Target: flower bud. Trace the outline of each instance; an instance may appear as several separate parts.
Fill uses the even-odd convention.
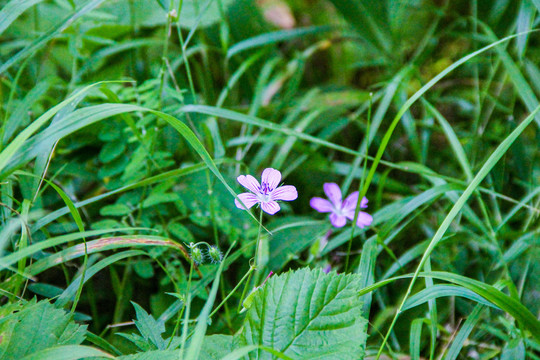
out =
[[[194,247],[191,248],[191,257],[194,262],[194,263],[198,265],[202,263],[204,259],[203,260],[203,255],[200,249],[199,248],[194,246]]]
[[[222,258],[222,255],[219,249],[215,246],[211,246],[208,251],[208,253],[213,263],[217,263],[221,262]]]

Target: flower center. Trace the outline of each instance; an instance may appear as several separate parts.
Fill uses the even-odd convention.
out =
[[[268,195],[272,190],[267,182],[262,182],[261,189],[260,187],[261,194],[266,195]]]

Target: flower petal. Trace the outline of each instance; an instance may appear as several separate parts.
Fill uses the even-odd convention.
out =
[[[361,208],[366,208],[368,207],[367,203],[368,205],[368,199],[365,197],[363,197],[363,198],[360,205]]]
[[[342,208],[344,212],[355,211],[358,201],[359,193],[360,192],[356,191],[351,194],[344,200]],[[368,199],[364,196],[360,204],[360,208],[367,208]]]
[[[359,212],[357,221],[356,223],[358,227],[363,228],[372,224],[373,218],[371,215],[365,212]],[[350,219],[350,220],[354,220],[354,211],[346,213],[346,217]]]
[[[249,190],[256,194],[260,193],[260,185],[259,183],[253,176],[249,175],[242,175],[238,176],[237,181],[243,186]]]
[[[271,192],[270,196],[272,200],[277,200],[290,201],[295,200],[298,198],[298,194],[296,189],[294,186],[290,185],[286,185],[279,187],[272,192]]]
[[[268,189],[270,192],[274,190],[278,186],[281,181],[282,176],[280,172],[281,171],[276,170],[272,168],[268,168],[264,170],[262,174],[261,181],[264,185],[265,182],[268,186]]]
[[[343,227],[346,223],[346,217],[342,215],[337,215],[336,213],[332,213],[330,216],[330,220],[333,226],[338,227]]]
[[[250,208],[259,202],[259,200],[256,195],[255,195],[251,193],[242,193],[238,195],[238,197],[248,209]],[[238,199],[235,199],[235,205],[240,209],[241,209],[245,210],[245,208],[242,204]]]
[[[339,187],[336,183],[324,183],[323,188],[325,193],[329,199],[334,205],[336,209],[340,209],[341,208],[341,204],[342,196],[341,191]]]
[[[315,197],[310,200],[310,206],[317,211],[323,213],[329,212],[333,212],[334,208],[331,202],[325,199],[323,199],[319,197]]]
[[[280,207],[278,203],[274,201],[270,201],[268,202],[261,202],[261,207],[263,211],[271,215],[273,215],[279,211],[280,209]]]

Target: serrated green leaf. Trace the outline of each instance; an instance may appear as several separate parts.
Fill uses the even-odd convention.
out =
[[[84,341],[86,332],[86,326],[81,326],[75,323],[66,312],[53,306],[47,301],[42,301],[37,303],[31,302],[27,303],[19,312],[13,313],[5,317],[6,321],[0,326],[0,332],[2,335],[2,341],[0,344],[0,357],[4,360],[18,360],[26,356],[39,353],[49,348],[61,345],[78,345]]]
[[[144,338],[152,343],[158,350],[162,350],[166,349],[166,343],[162,338],[161,334],[165,332],[165,326],[163,322],[157,321],[150,315],[140,306],[134,302],[132,302],[136,312],[137,320],[134,320],[135,325],[141,334]]]
[[[233,351],[233,336],[229,335],[223,335],[219,334],[215,335],[205,336],[204,340],[199,357],[200,360],[220,360],[227,355]]]
[[[273,349],[295,359],[362,359],[367,336],[366,331],[367,320],[362,317],[362,303],[355,292],[360,288],[360,278],[357,274],[341,275],[334,273],[326,274],[321,270],[302,269],[295,271],[291,271],[279,276],[272,277],[255,297],[252,307],[248,310],[243,329],[239,336],[240,345],[262,345]],[[274,356],[259,349],[246,355],[250,359],[270,359]]]
[[[122,360],[179,360],[179,351],[167,350],[156,350],[154,351],[149,351],[131,355],[121,356],[117,357],[117,359]]]

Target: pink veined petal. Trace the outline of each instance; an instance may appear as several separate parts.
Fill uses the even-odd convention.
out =
[[[351,210],[353,211],[357,208],[356,207],[358,201],[359,193],[360,192],[356,191],[347,196],[346,198],[343,202],[342,209],[345,213]]]
[[[259,183],[253,176],[249,175],[241,175],[237,177],[237,181],[243,186],[247,189],[257,194],[260,193],[260,185]]]
[[[268,168],[263,171],[261,178],[261,182],[264,184],[265,182],[268,186],[268,191],[273,191],[278,186],[281,181],[282,176],[280,172],[281,171],[276,170],[272,168]]]
[[[371,215],[365,212],[359,212],[357,221],[356,223],[358,227],[363,228],[372,224],[373,218]],[[354,220],[354,210],[352,212],[348,212],[344,215],[351,220]]]
[[[343,227],[346,223],[346,217],[342,215],[339,215],[335,213],[331,213],[329,217],[330,217],[330,220],[333,226],[338,227]]]
[[[298,195],[297,191],[295,187],[291,185],[286,185],[279,187],[272,192],[271,192],[270,196],[272,200],[292,201],[297,199]]]
[[[280,207],[278,203],[274,201],[270,201],[268,202],[261,202],[261,207],[263,211],[271,215],[273,215],[279,211],[280,209]]]
[[[325,193],[329,199],[334,205],[336,209],[340,209],[341,208],[341,204],[342,196],[341,191],[339,187],[336,183],[324,183],[323,188]]]
[[[256,195],[255,195],[251,193],[242,193],[238,195],[238,197],[244,204],[248,209],[250,208],[259,202],[259,200]],[[244,206],[237,200],[239,199],[235,199],[235,205],[239,208],[245,210]]]
[[[355,211],[358,201],[359,193],[360,192],[356,191],[352,193],[344,200],[342,208],[344,212]],[[368,199],[365,196],[360,203],[360,208],[367,208]]]
[[[323,199],[319,197],[315,197],[310,200],[310,206],[317,211],[322,213],[333,212],[334,210],[333,204],[329,201],[325,199]]]
[[[361,208],[366,208],[368,207],[367,203],[368,205],[368,199],[365,197],[363,197],[363,198],[360,205]]]

